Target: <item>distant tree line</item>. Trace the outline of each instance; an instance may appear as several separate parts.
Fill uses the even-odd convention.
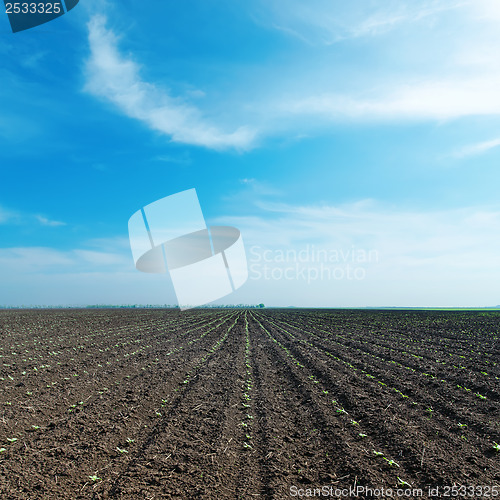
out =
[[[78,309],[82,308],[91,309],[126,309],[135,308],[146,309],[144,308],[157,309],[161,308],[170,309],[179,309],[179,305],[162,304],[126,304],[122,305],[110,304],[94,304],[92,305],[81,306],[75,305],[72,306],[68,305],[26,305],[14,306],[0,305],[0,309]],[[225,305],[214,305],[200,306],[200,308],[240,308],[244,309],[259,308],[263,308],[266,306],[262,303],[258,304],[237,304],[233,305],[229,304]]]

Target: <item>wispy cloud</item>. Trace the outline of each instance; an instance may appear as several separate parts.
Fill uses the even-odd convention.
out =
[[[96,249],[80,248],[65,250],[49,247],[22,247],[0,248],[0,274],[2,278],[2,286],[0,290],[0,305],[67,305],[149,303],[175,303],[175,296],[169,288],[168,275],[145,275],[135,270],[129,248],[120,248],[119,242],[107,241],[100,242],[110,247]]]
[[[388,31],[401,24],[414,23],[433,17],[445,11],[456,9],[465,5],[470,4],[470,1],[444,0],[434,0],[421,2],[417,3],[413,2],[405,2],[399,0],[395,2],[384,2],[384,6],[367,18],[348,29],[347,37],[375,36]]]
[[[85,241],[79,247],[67,250],[50,247],[29,246],[0,248],[0,268],[3,272],[27,274],[34,273],[76,273],[99,272],[103,271],[113,273],[117,271],[134,272],[134,264],[130,250],[130,245],[128,237],[118,236],[119,237],[96,238]]]
[[[500,206],[475,206],[443,210],[422,210],[391,206],[376,200],[366,200],[336,205],[294,205],[260,200],[258,204],[262,211],[257,215],[238,217],[222,217],[215,222],[234,225],[240,229],[247,249],[251,279],[249,285],[255,295],[272,304],[287,305],[291,303],[328,306],[337,305],[347,306],[386,305],[413,306],[445,305],[456,306],[485,306],[498,304],[498,281],[500,277]],[[326,267],[346,266],[348,262],[325,262],[311,257],[315,251],[345,255],[358,251],[375,256],[369,260],[354,264],[366,271],[366,279],[359,281],[322,279],[309,283],[300,274],[294,275],[294,269],[319,269],[323,263]],[[292,278],[284,278],[284,269],[288,269]]]
[[[25,274],[34,273],[41,273],[99,272],[104,268],[106,272],[114,273],[119,270],[132,272],[134,268],[132,259],[127,251],[103,251],[84,249],[61,250],[49,247],[12,247],[8,248],[0,248],[0,267],[4,272]]]
[[[32,214],[16,210],[7,209],[0,206],[0,224],[23,225],[40,225],[50,227],[66,226],[66,223],[61,221],[53,220],[41,214]]]
[[[431,18],[442,12],[457,8],[470,3],[470,1],[448,0],[429,0],[418,2],[409,2],[401,0],[388,0],[384,2],[367,2],[362,6],[353,3],[327,0],[313,0],[306,2],[299,0],[267,0],[262,3],[260,14],[255,17],[261,23],[310,44],[324,44],[328,45],[350,39],[377,36],[388,32],[401,25],[417,22]]]
[[[61,221],[51,220],[46,217],[40,215],[36,215],[35,217],[41,225],[46,226],[52,227],[65,226],[66,224],[67,223]]]
[[[500,257],[498,253],[500,246],[500,207],[471,207],[430,211],[405,209],[401,207],[389,207],[378,201],[369,199],[341,205],[293,205],[259,200],[260,214],[250,217],[238,217],[220,218],[219,222],[231,223],[241,229],[247,243],[265,245],[272,247],[296,248],[300,244],[309,244],[335,248],[353,246],[377,249],[383,258],[387,272],[392,274],[397,267],[403,274],[418,266],[426,272],[440,274],[448,269],[460,267],[464,275],[474,269],[500,269]]]
[[[236,211],[240,212],[242,206],[249,210],[257,204],[257,200],[266,200],[270,197],[275,198],[280,198],[283,196],[283,192],[266,182],[250,177],[245,177],[238,180],[242,188],[221,197],[223,200]],[[220,224],[224,224],[223,220],[219,220]]]
[[[128,116],[141,121],[154,130],[167,135],[175,142],[201,146],[218,150],[233,148],[245,150],[252,146],[256,138],[255,131],[247,127],[241,127],[232,132],[226,132],[206,120],[199,109],[180,98],[171,96],[167,91],[141,79],[138,63],[120,53],[118,47],[118,37],[106,25],[106,18],[101,15],[94,15],[88,24],[88,38],[90,49],[90,56],[86,64],[87,80],[85,88],[89,93],[108,100]]]
[[[0,248],[0,268],[11,273],[20,273],[39,272],[48,268],[53,268],[59,271],[66,268],[74,263],[74,259],[66,253],[52,248],[38,247],[14,247],[10,248]]]
[[[489,79],[475,78],[460,81],[452,80],[429,79],[428,81],[416,81],[396,86],[390,86],[376,92],[372,91],[372,97],[368,98],[351,94],[327,93],[302,98],[298,97],[279,103],[279,111],[300,115],[316,115],[325,119],[339,121],[347,119],[370,120],[392,120],[396,119],[425,120],[445,120],[477,115],[500,115],[500,94],[498,90],[500,83],[500,75],[493,74]]]
[[[192,164],[192,159],[188,152],[182,152],[182,153],[175,155],[170,154],[166,154],[158,155],[152,158],[152,161],[156,162],[160,162],[173,164],[184,165],[188,165]]]
[[[499,3],[488,0],[449,0],[365,2],[362,9],[358,5],[328,0],[314,0],[307,2],[292,0],[271,0],[261,7],[259,21],[313,45],[328,44],[343,40],[342,44],[325,48],[308,48],[304,50],[323,63],[322,67],[312,62],[296,61],[296,67],[302,69],[302,75],[290,69],[272,95],[264,96],[262,107],[268,112],[266,124],[275,124],[275,130],[299,130],[326,128],[332,123],[358,122],[447,121],[465,117],[500,115],[500,66],[497,55],[500,48],[497,19],[500,15]],[[451,26],[460,27],[460,36],[443,36]],[[352,50],[354,64],[348,63],[343,58]],[[371,36],[370,42],[356,39]],[[472,154],[480,152],[473,149]]]
[[[17,218],[17,214],[0,206],[0,224],[4,224],[10,222],[15,218]]]
[[[454,152],[451,156],[458,158],[462,158],[479,155],[497,147],[500,146],[500,138],[482,142],[474,144],[468,145]]]
[[[500,64],[492,64],[500,47],[500,37],[492,32],[485,43],[480,34],[494,28],[484,14],[496,9],[486,0],[427,0],[418,3],[398,0],[369,2],[361,9],[342,2],[323,0],[304,2],[297,0],[272,0],[248,8],[261,23],[309,43],[307,54],[314,56],[305,62],[302,55],[291,65],[252,68],[253,73],[245,75],[245,80],[228,70],[227,77],[246,101],[232,102],[232,119],[239,124],[250,124],[228,132],[226,127],[204,115],[202,109],[223,109],[221,102],[208,91],[201,104],[196,91],[175,97],[170,90],[142,79],[140,64],[119,49],[119,38],[108,26],[105,16],[95,14],[87,25],[90,54],[86,66],[86,91],[117,106],[122,113],[169,137],[172,141],[220,150],[230,149],[247,150],[257,145],[257,139],[266,136],[285,136],[289,138],[316,128],[326,128],[333,122],[445,121],[464,117],[500,115]],[[347,64],[342,57],[352,49],[358,58],[357,38],[385,34],[395,38],[374,37],[364,56],[378,62],[359,65]],[[464,40],[443,38],[442,32],[450,22],[464,24]],[[341,46],[316,48],[318,44],[327,45],[340,40],[347,41]],[[388,45],[401,42],[401,50],[388,50]],[[396,28],[412,24],[403,36]],[[429,58],[426,54],[435,43],[438,47]],[[338,65],[330,65],[339,57]]]

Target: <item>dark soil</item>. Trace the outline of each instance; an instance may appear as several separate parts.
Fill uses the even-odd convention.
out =
[[[230,499],[312,497],[340,498],[339,489],[361,487],[392,489],[415,490],[411,495],[429,499],[429,487],[439,488],[440,498],[446,498],[447,487],[483,486],[484,490],[460,489],[458,497],[491,498],[500,495],[500,452],[494,449],[500,441],[500,312],[289,310],[149,310],[0,310],[0,499],[146,499],[177,498]],[[371,498],[360,489],[356,498]]]

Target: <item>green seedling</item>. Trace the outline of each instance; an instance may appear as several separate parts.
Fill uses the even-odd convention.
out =
[[[124,453],[128,453],[128,451],[124,449],[122,449],[118,447],[117,448],[116,447],[117,451],[123,454]]]
[[[403,486],[411,487],[411,485],[407,482],[403,480],[399,477],[397,477],[398,483],[398,485]]]
[[[377,456],[383,456],[383,452],[378,452],[380,451],[373,450],[373,453]]]
[[[494,451],[496,452],[500,452],[500,444],[499,444],[495,442],[494,441],[492,446]]]
[[[127,438],[126,441],[128,444],[131,444],[135,442],[135,440],[131,438]]]
[[[393,466],[400,467],[400,465],[393,460],[390,460],[385,457],[383,457],[385,461],[386,460],[387,461],[389,466]]]
[[[358,434],[358,435],[363,438],[368,436],[366,435],[368,434],[361,433]]]
[[[94,482],[101,480],[101,478],[96,475],[91,475],[93,476],[89,476],[89,479],[93,481]]]
[[[11,443],[13,443],[17,441],[19,439],[15,438],[7,438],[7,442],[8,441]]]
[[[32,425],[31,427],[36,430],[40,429],[40,426],[36,425]]]

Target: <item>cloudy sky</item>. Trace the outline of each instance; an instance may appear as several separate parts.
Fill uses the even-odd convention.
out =
[[[500,304],[500,5],[497,0],[307,0],[152,0],[147,6],[138,0],[82,0],[70,13],[44,25],[13,35],[5,13],[0,19],[0,305],[173,304],[176,299],[169,276],[144,274],[135,270],[128,242],[127,219],[142,206],[179,191],[195,187],[208,224],[234,225],[241,230],[248,256],[249,280],[238,291],[218,302],[330,307],[371,306],[492,306]]]

